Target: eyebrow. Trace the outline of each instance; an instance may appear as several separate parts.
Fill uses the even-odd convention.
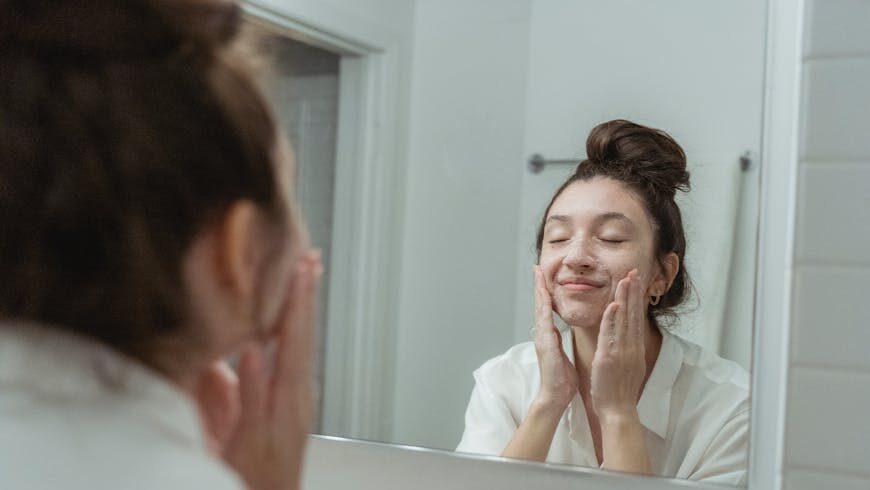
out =
[[[608,221],[615,220],[624,222],[630,225],[634,225],[634,222],[624,214],[619,212],[607,212],[596,217],[596,221],[602,223]],[[561,223],[570,223],[571,220],[569,216],[563,215],[551,215],[546,219],[545,225],[553,221]]]
[[[545,224],[550,222],[552,221],[556,221],[564,223],[566,223],[570,222],[570,218],[568,216],[562,215],[552,215],[547,218]]]
[[[598,221],[603,222],[613,220],[622,221],[633,226],[634,222],[632,220],[622,213],[616,212],[609,212],[601,215],[597,218]]]

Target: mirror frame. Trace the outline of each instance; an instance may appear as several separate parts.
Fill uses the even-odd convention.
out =
[[[391,353],[373,361],[365,352],[392,352],[396,318],[388,308],[388,299],[398,291],[390,258],[395,256],[399,227],[387,225],[400,216],[399,203],[383,199],[377,189],[399,184],[404,176],[402,156],[407,148],[407,90],[403,88],[412,40],[373,19],[344,12],[319,0],[284,2],[277,0],[244,0],[247,18],[310,44],[342,53],[341,110],[350,112],[356,127],[339,126],[337,164],[355,168],[353,182],[344,183],[364,204],[336,219],[352,226],[344,239],[362,246],[335,251],[335,256],[348,256],[346,277],[331,282],[346,286],[329,293],[341,298],[342,311],[331,312],[330,328],[341,328],[340,343],[331,346],[347,354],[339,372],[325,374],[342,388],[351,382],[355,389],[348,396],[324,393],[322,398],[340,409],[323,413],[324,421],[359,439],[381,439],[381,429],[367,430],[390,416],[391,408],[379,401],[391,397],[379,374],[394,361]],[[752,408],[748,489],[781,489],[784,452],[784,430],[789,351],[789,334],[799,115],[798,110],[804,0],[767,0],[760,208],[753,339]],[[305,488],[344,485],[356,488],[382,488],[412,483],[418,488],[460,488],[483,482],[498,482],[501,490],[528,488],[530,478],[536,488],[564,488],[565,484],[582,478],[586,489],[638,486],[652,489],[720,488],[682,480],[639,477],[584,468],[513,461],[511,465],[498,464],[506,459],[312,434],[306,466]],[[389,326],[373,334],[360,327],[372,321]],[[354,270],[349,264],[379,264],[378,270]]]

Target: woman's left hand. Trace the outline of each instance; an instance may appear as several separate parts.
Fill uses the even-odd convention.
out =
[[[210,449],[221,456],[245,481],[251,490],[294,490],[299,488],[305,445],[313,419],[314,393],[312,382],[312,358],[315,348],[313,344],[316,291],[322,271],[319,252],[310,251],[300,259],[295,277],[284,300],[284,309],[272,331],[276,332],[274,362],[265,367],[263,345],[255,344],[245,350],[239,362],[239,376],[235,377],[222,360],[215,363],[201,377],[197,396]]]
[[[645,299],[643,295],[637,270],[636,268],[618,283],[614,300],[605,310],[600,327],[597,346],[591,368],[591,396],[594,409],[602,425],[615,418],[637,418],[637,404],[646,371],[644,336],[645,320]]]
[[[644,333],[646,310],[646,303],[636,268],[617,284],[615,299],[605,310],[599,332],[598,343],[591,367],[591,395],[593,408],[598,417],[602,433],[603,467],[606,469],[650,475],[652,470],[643,429],[637,409],[637,403],[646,372]]]

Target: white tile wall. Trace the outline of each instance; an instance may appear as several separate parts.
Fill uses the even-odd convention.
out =
[[[794,283],[792,311],[791,357],[795,364],[829,367],[865,369],[870,371],[870,328],[867,328],[870,317],[870,303],[867,299],[867,291],[870,284],[870,268],[811,266],[797,267]]]
[[[797,264],[813,263],[870,265],[870,167],[870,160],[866,163],[824,164],[806,163],[801,165],[796,227],[797,239],[795,250]],[[867,139],[870,140],[870,127],[868,127]],[[870,126],[870,122],[864,122],[864,126]],[[870,91],[870,83],[865,90]]]
[[[789,413],[786,426],[786,465],[797,467],[824,468],[870,477],[870,424],[867,419],[870,412],[870,372],[856,372],[794,367],[790,375],[788,402]]]
[[[870,335],[870,299],[866,298],[870,279],[870,87],[870,0],[806,0],[800,147],[801,162],[797,195],[795,265],[792,304],[791,364],[787,400],[784,481],[788,490],[832,489],[870,489]]]
[[[870,160],[870,138],[867,134],[870,103],[870,55],[863,58],[810,59],[805,62],[802,109],[804,114],[801,150],[802,159],[806,161],[831,160]]]
[[[805,55],[809,57],[827,57],[854,56],[858,54],[870,55],[870,3],[866,0],[816,0],[807,2],[807,22],[804,40],[804,47]]]

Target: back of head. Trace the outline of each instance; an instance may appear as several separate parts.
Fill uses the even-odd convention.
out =
[[[237,4],[218,0],[0,0],[0,278],[0,318],[51,324],[96,338],[133,356],[148,357],[148,347],[157,337],[177,331],[185,320],[185,291],[180,272],[182,258],[198,231],[234,200],[247,198],[276,213],[282,208],[273,167],[276,127],[236,38],[242,18]]]

